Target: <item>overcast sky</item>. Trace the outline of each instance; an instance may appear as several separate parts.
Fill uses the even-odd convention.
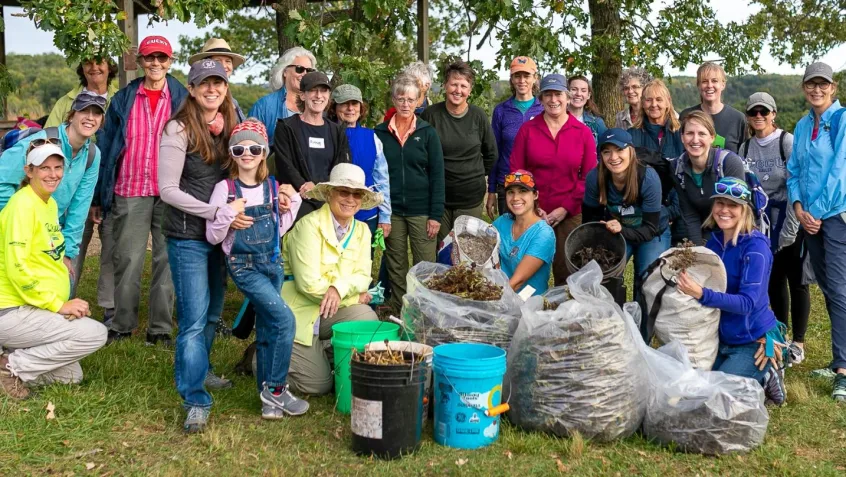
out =
[[[60,53],[53,43],[53,34],[37,29],[29,19],[12,16],[12,14],[22,12],[21,8],[4,7],[4,16],[6,31],[6,43],[7,53],[30,54],[53,52]],[[148,28],[146,15],[139,18],[139,39],[151,34],[162,35],[169,39],[176,49],[179,35],[199,36],[203,31],[190,24],[171,21],[166,24],[160,23]],[[711,0],[711,4],[716,10],[721,21],[741,21],[749,15],[751,11],[744,0]],[[802,69],[795,69],[779,64],[765,51],[760,62],[767,72],[785,74],[800,74]],[[846,66],[846,45],[842,45],[820,59],[828,63],[838,71]],[[480,59],[489,67],[493,66],[498,45],[494,44],[470,53],[472,59]],[[673,75],[695,75],[697,65],[689,65],[687,69],[667,71]],[[236,71],[234,81],[244,81],[247,72]],[[501,70],[500,76],[507,79],[507,73]],[[186,69],[184,65],[176,65],[182,69]]]

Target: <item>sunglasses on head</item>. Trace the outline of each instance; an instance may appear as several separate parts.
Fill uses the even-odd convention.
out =
[[[258,156],[262,155],[265,149],[265,145],[254,144],[247,146],[243,145],[239,145],[229,146],[230,154],[234,157],[241,157],[248,153],[252,156]]]
[[[528,185],[534,188],[534,179],[530,176],[526,174],[518,173],[510,173],[505,176],[505,182],[511,184],[509,183],[517,182]]]
[[[151,63],[155,60],[162,64],[168,61],[170,57],[168,55],[161,53],[146,55],[143,56],[144,61]]]
[[[316,71],[316,69],[302,66],[298,65],[291,65],[288,67],[294,68],[295,72],[298,74],[308,73]]]
[[[359,190],[355,190],[335,188],[336,193],[342,198],[348,198],[351,196],[358,200],[362,200],[364,196],[364,192]]]
[[[715,183],[715,190],[717,194],[725,195],[729,195],[735,198],[748,201],[751,195],[749,189],[739,184],[726,184],[721,182]]]
[[[28,147],[30,151],[35,148],[48,144],[59,145],[59,138],[38,138],[34,139],[30,142]]]
[[[760,116],[764,117],[768,115],[771,111],[768,109],[760,107],[757,107],[747,111],[747,116],[752,117]]]

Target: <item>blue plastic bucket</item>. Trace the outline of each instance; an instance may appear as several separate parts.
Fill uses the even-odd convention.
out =
[[[489,445],[496,441],[499,432],[500,416],[488,417],[485,412],[490,409],[499,405],[502,397],[502,383],[506,368],[506,351],[491,345],[468,343],[454,343],[441,345],[434,348],[433,366],[434,370],[435,408],[434,437],[436,442],[449,447],[465,449],[474,449]]]

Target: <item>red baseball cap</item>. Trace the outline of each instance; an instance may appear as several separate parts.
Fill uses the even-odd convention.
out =
[[[165,54],[169,57],[173,57],[173,51],[170,42],[165,38],[161,36],[147,36],[140,44],[138,50],[139,55],[145,56],[157,53],[161,53]]]

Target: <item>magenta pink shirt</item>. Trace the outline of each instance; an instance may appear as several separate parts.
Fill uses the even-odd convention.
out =
[[[590,170],[597,166],[597,150],[591,129],[570,115],[554,139],[542,115],[538,115],[521,126],[516,136],[510,158],[510,166],[512,170],[525,169],[534,175],[539,197],[538,201],[541,209],[548,213],[559,207],[565,207],[568,217],[580,214],[585,190],[585,178]]]

